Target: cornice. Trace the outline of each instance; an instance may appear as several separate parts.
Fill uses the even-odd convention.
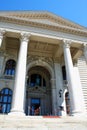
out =
[[[56,25],[58,26],[54,25],[51,25],[37,22],[31,21],[30,21],[27,19],[20,18],[11,16],[6,16],[0,15],[0,21],[3,22],[11,23],[21,25],[34,27],[46,29],[50,30],[63,32],[73,34],[80,36],[87,36],[87,30],[86,29],[77,27],[78,28],[71,27],[67,25],[68,26],[66,26],[62,24]],[[42,17],[44,18],[42,19],[49,17],[53,18],[51,17],[53,16],[51,16],[44,14],[42,15],[41,16]],[[41,18],[40,17],[40,14],[38,17],[36,16],[37,18]],[[30,16],[32,17],[36,18],[34,16]],[[59,22],[58,20],[57,24]]]
[[[9,12],[1,12],[0,15],[5,16],[9,16],[10,18],[10,16],[18,18],[18,17],[21,18],[37,19],[48,19],[52,20],[52,21],[60,24],[65,25],[70,27],[83,29],[84,28],[85,30],[85,27],[82,26],[73,22],[68,20],[64,18],[54,14],[47,11],[14,11],[16,12],[12,11],[11,12],[7,11]]]

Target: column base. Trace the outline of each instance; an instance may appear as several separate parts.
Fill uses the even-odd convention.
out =
[[[8,115],[13,116],[26,116],[24,112],[20,111],[10,111],[12,112],[8,113]]]

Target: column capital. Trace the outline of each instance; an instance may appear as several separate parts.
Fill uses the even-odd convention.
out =
[[[70,48],[71,40],[63,39],[63,44],[65,48]]]
[[[0,29],[0,39],[3,39],[3,35],[5,34],[5,30]]]
[[[25,41],[28,42],[29,41],[29,37],[32,35],[30,33],[26,33],[22,32],[21,35],[21,39],[20,37],[21,41]]]

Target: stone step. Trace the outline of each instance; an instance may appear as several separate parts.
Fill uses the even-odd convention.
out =
[[[87,102],[87,64],[83,55],[80,59],[79,57],[78,64],[78,65],[80,76],[81,81],[82,85],[83,94],[84,98],[85,106],[86,112],[87,110],[87,104],[86,106]]]
[[[87,128],[87,117],[83,118],[85,117],[73,117],[73,116],[57,118],[58,117],[51,117],[35,116],[30,116],[20,117],[12,116],[4,115],[0,115],[0,130],[40,130],[38,129],[43,130],[75,130],[73,129],[78,130],[78,127],[81,130],[86,130]]]

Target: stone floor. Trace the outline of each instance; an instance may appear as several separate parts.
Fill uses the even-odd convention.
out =
[[[87,118],[86,116],[78,117],[69,116],[65,117],[57,118],[59,117],[50,117],[34,116],[30,116],[20,117],[12,116],[4,115],[0,115],[0,130],[87,130]]]

